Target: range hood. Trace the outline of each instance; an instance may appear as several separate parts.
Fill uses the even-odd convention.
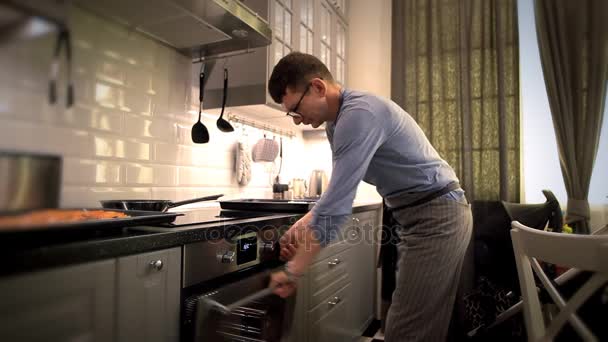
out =
[[[251,9],[240,0],[85,0],[74,0],[73,3],[96,14],[112,19],[126,26],[150,36],[159,41],[176,49],[186,56],[196,57],[200,54],[208,56],[269,45],[271,42],[272,32],[266,19],[269,13],[259,13],[255,12],[256,1],[247,1],[255,7]]]

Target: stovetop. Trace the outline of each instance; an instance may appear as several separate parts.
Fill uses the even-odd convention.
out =
[[[166,224],[162,224],[161,226],[168,227],[179,227],[198,224],[204,224],[237,220],[275,215],[275,213],[265,212],[255,212],[235,210],[224,210],[214,207],[208,207],[204,208],[200,208],[185,210],[174,210],[184,215],[182,216],[178,216],[174,222]]]

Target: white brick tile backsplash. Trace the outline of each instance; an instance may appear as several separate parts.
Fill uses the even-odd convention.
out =
[[[125,73],[125,66],[119,61],[111,60],[108,58],[98,61],[96,68],[96,76],[98,80],[114,85],[124,85]]]
[[[135,114],[144,115],[148,116],[151,115],[151,99],[145,87],[141,87],[135,88],[129,87],[124,89],[123,98],[123,103],[124,111]]]
[[[155,154],[154,159],[156,162],[164,164],[179,165],[178,161],[180,161],[178,153],[179,153],[177,145],[164,143],[156,143],[152,146],[154,146],[154,152]]]
[[[94,97],[95,101],[98,105],[103,107],[108,108],[118,109],[119,105],[119,90],[116,86],[103,82],[96,82],[95,84]]]
[[[0,149],[60,154],[64,159],[62,207],[99,207],[99,200],[129,198],[182,200],[207,195],[223,193],[229,198],[272,196],[269,173],[273,168],[267,165],[253,164],[253,180],[245,187],[237,185],[234,174],[235,144],[242,131],[222,134],[215,125],[220,110],[204,111],[202,118],[211,136],[209,144],[194,144],[191,139],[191,127],[196,122],[198,111],[198,65],[192,65],[190,59],[165,46],[116,24],[77,8],[70,8],[68,18],[73,36],[73,79],[77,103],[70,109],[65,109],[65,66],[62,65],[58,87],[58,104],[48,105],[48,76],[55,37],[54,33],[30,40],[16,42],[8,48],[0,48],[0,77],[11,82],[0,85]],[[247,129],[251,146],[263,134],[257,129]],[[302,139],[294,139],[291,144],[302,145]]]
[[[196,168],[192,167],[180,167],[178,173],[178,184],[181,186],[232,186],[233,180],[232,172],[226,172],[226,170],[220,170],[204,168],[200,167]]]
[[[174,123],[168,120],[154,119],[156,120],[150,120],[138,115],[133,115],[127,114],[125,117],[125,129],[124,134],[129,137],[152,138],[156,141],[161,141],[170,142],[174,141],[176,128]]]
[[[126,140],[124,143],[124,153],[121,157],[131,160],[146,160],[148,161],[152,159],[151,154],[151,148],[150,144]]]
[[[93,157],[95,150],[95,144],[91,134],[84,130],[79,130],[64,128],[60,128],[46,127],[47,132],[52,132],[52,135],[47,137],[45,143],[52,147],[52,151],[58,153],[62,153],[68,156]]]
[[[128,185],[139,185],[162,186],[175,186],[177,183],[177,168],[172,166],[154,165],[149,165],[149,166],[137,164],[126,165],[126,181]]]
[[[116,185],[122,183],[122,178],[121,166],[117,163],[69,158],[64,158],[63,163],[64,163],[63,180],[64,185],[81,185],[96,184],[101,185],[105,184],[110,185]]]
[[[154,166],[154,175],[153,186],[173,186],[177,185],[177,167],[171,166]]]
[[[48,98],[43,96],[39,93],[20,88],[5,88],[6,93],[1,100],[3,103],[0,108],[2,107],[6,108],[6,114],[7,114],[21,120],[38,120],[43,119],[46,121],[50,121],[49,117],[43,115],[49,106],[47,105]],[[63,103],[64,103],[65,96],[58,99]]]
[[[234,169],[235,155],[232,151],[226,151],[222,149],[218,149],[217,153],[209,153],[209,149],[194,147],[191,151],[191,155],[192,165],[197,166],[203,166],[208,168],[227,169]]]
[[[63,186],[62,190],[61,199],[62,207],[69,207],[78,208],[87,207],[96,208],[101,207],[100,200],[125,199],[152,199],[150,188],[137,188],[115,187],[95,187],[69,186]]]
[[[63,120],[65,124],[81,128],[89,128],[112,132],[119,135],[122,131],[123,121],[123,114],[114,110],[102,108],[88,107],[77,104],[72,110],[63,111]]]
[[[150,185],[154,184],[154,168],[149,166],[135,165],[126,165],[126,182],[130,185]]]
[[[150,149],[150,144],[123,139],[117,139],[98,135],[93,137],[95,155],[99,157],[112,158],[117,158],[133,160],[151,160]]]

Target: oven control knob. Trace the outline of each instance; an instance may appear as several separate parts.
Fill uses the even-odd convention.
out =
[[[225,251],[227,252],[217,254],[217,259],[222,263],[231,263],[234,261],[235,253],[236,252],[230,251]]]
[[[268,261],[277,260],[279,257],[279,250],[278,245],[279,244],[271,242],[264,242],[260,244],[259,250],[260,260],[263,261]]]
[[[261,252],[264,253],[270,253],[274,252],[275,248],[275,244],[271,242],[265,242],[261,244]]]

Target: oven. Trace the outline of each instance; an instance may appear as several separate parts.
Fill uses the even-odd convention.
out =
[[[291,224],[287,221],[282,227],[245,228],[238,227],[222,238],[189,244],[184,247],[183,259],[182,288],[181,340],[214,342],[233,341],[256,341],[275,342],[284,341],[291,324],[295,304],[294,297],[283,299],[275,295],[270,295],[246,304],[226,314],[213,310],[209,310],[209,301],[215,301],[226,306],[257,292],[267,288],[272,270],[282,266],[279,257],[278,240],[284,230]]]

